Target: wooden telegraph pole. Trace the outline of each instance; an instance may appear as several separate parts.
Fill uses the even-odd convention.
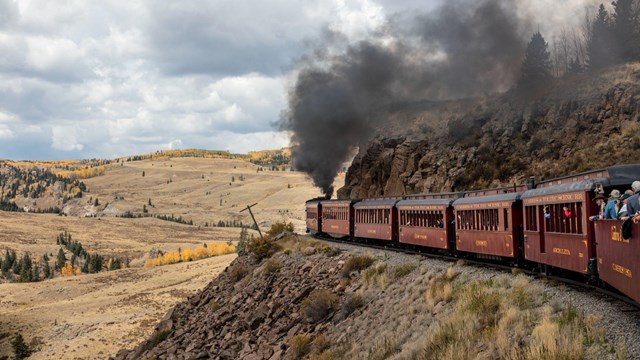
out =
[[[239,212],[242,212],[248,210],[251,216],[258,231],[261,239],[263,239],[263,236],[261,231],[253,214],[250,208],[258,204],[256,203],[255,203],[251,205],[247,205],[247,207]]]

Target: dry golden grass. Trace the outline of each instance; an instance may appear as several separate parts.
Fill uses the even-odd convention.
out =
[[[501,276],[487,281],[454,282],[449,298],[453,303],[453,310],[446,318],[427,334],[422,356],[423,359],[467,359],[469,354],[475,353],[492,358],[520,360],[529,359],[533,360],[560,359],[575,360],[584,358],[587,352],[594,354],[605,352],[605,331],[601,324],[601,318],[593,314],[585,315],[570,307],[555,310],[547,304],[540,285],[532,283],[528,277],[521,275],[515,277]],[[440,301],[445,301],[445,285],[451,284],[449,271],[439,276],[432,278],[427,293],[427,301],[430,307]]]
[[[89,197],[99,198],[102,203],[109,202],[108,211],[129,211],[140,214],[145,204],[150,214],[158,214],[180,216],[202,226],[206,223],[216,223],[220,220],[227,221],[241,221],[245,224],[251,224],[252,220],[248,212],[239,212],[248,205],[258,203],[252,210],[257,220],[263,229],[268,229],[271,224],[277,221],[293,222],[296,231],[303,232],[305,228],[304,201],[321,195],[319,189],[314,187],[309,179],[304,173],[287,171],[263,171],[257,172],[258,166],[242,160],[190,158],[170,158],[163,160],[147,160],[131,162],[125,162],[123,166],[114,166],[103,175],[84,180],[90,191],[83,200],[88,201]],[[336,179],[336,188],[341,187],[344,182],[344,175]],[[150,198],[153,206],[147,205]],[[115,198],[121,195],[125,200]],[[245,181],[240,180],[241,175]]]
[[[122,348],[131,348],[151,335],[154,326],[171,307],[205,286],[235,258],[235,253],[193,262],[186,262],[151,269],[133,268],[87,275],[57,278],[43,282],[24,284],[0,284],[0,328],[4,332],[21,332],[28,343],[35,341],[41,344],[38,351],[29,359],[106,359]],[[8,338],[0,341],[0,356],[12,354]]]

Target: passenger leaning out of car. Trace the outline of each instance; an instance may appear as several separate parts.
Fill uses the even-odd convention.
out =
[[[593,216],[589,217],[589,220],[593,221],[596,220],[600,220],[604,219],[605,203],[605,198],[602,194],[598,194],[594,199],[595,200],[598,207],[598,214]]]
[[[615,189],[611,191],[609,200],[606,205],[604,213],[604,218],[607,219],[616,219],[618,218],[617,213],[617,205],[619,201],[619,199],[621,195],[619,190]]]

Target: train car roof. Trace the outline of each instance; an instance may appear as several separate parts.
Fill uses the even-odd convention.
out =
[[[540,196],[574,192],[581,191],[590,191],[594,189],[596,183],[603,181],[607,179],[595,179],[593,180],[585,180],[574,182],[561,184],[553,186],[548,187],[544,187],[528,190],[522,194],[522,199],[535,197]]]
[[[335,205],[342,204],[349,204],[357,202],[358,200],[343,199],[341,200],[337,199],[334,199],[330,200],[325,200],[321,201],[321,204],[326,205],[337,204]]]
[[[405,200],[415,200],[436,199],[454,199],[459,198],[464,196],[464,192],[445,192],[443,193],[433,193],[413,194],[404,196]]]
[[[510,192],[510,193],[482,196],[467,197],[458,199],[454,201],[453,206],[466,204],[487,203],[491,202],[510,201],[512,202],[520,199],[522,193],[518,192]]]
[[[636,180],[640,180],[640,164],[622,164],[575,174],[539,181],[536,187],[549,187],[588,180],[596,181],[602,183],[603,186],[613,186],[628,185]]]
[[[354,208],[371,207],[390,207],[395,206],[397,202],[401,200],[402,199],[377,199],[375,200],[365,200],[358,202],[354,204]]]
[[[427,206],[430,205],[451,206],[455,199],[451,198],[436,198],[434,199],[416,199],[402,200],[397,203],[397,207],[404,206],[418,206],[423,205]]]

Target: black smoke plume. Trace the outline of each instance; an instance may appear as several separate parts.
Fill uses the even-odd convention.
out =
[[[485,95],[508,89],[517,77],[528,32],[517,18],[515,6],[512,1],[494,0],[470,1],[459,0],[447,2],[436,10],[424,15],[398,16],[392,20],[371,39],[347,44],[339,54],[330,53],[337,46],[334,36],[317,47],[297,64],[297,80],[289,94],[289,108],[283,112],[281,127],[292,132],[293,164],[296,169],[307,172],[327,196],[332,196],[334,178],[353,147],[367,142],[379,122],[384,120],[390,105],[420,100],[441,100]]]

